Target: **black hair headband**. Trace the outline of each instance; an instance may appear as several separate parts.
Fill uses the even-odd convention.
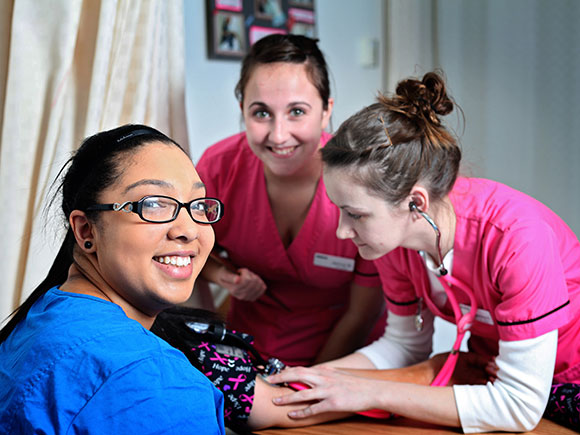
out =
[[[140,128],[142,129],[137,129],[123,136],[122,136],[115,141],[118,143],[120,143],[128,139],[143,135],[158,135],[159,133],[154,130],[150,129],[146,129]]]

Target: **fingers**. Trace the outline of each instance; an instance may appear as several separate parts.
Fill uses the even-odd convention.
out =
[[[494,358],[488,362],[485,367],[485,372],[487,373],[488,377],[491,382],[495,382],[496,379],[497,381],[497,377],[499,369],[495,361],[495,358]]]
[[[224,268],[220,276],[220,281],[222,281],[222,283],[229,284],[237,284],[239,283],[241,278],[238,274],[231,272]]]
[[[238,270],[241,279],[239,284],[244,287],[248,292],[248,296],[252,298],[252,300],[258,299],[266,290],[266,286],[262,279],[256,274],[247,269],[243,268]]]
[[[317,395],[316,390],[310,389],[305,389],[307,390],[302,390],[283,395],[278,396],[272,399],[273,403],[280,406],[308,402],[312,402],[320,399],[314,397]]]
[[[229,271],[224,269],[220,276],[220,284],[226,288],[230,293],[234,297],[241,300],[254,301],[263,295],[266,290],[266,286],[262,279],[259,276],[247,269],[241,268],[235,273]]]
[[[294,382],[304,382],[308,371],[312,371],[315,369],[307,369],[303,367],[287,367],[278,374],[270,375],[267,379],[268,382],[274,384],[278,384]]]

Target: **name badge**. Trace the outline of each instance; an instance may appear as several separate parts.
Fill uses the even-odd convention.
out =
[[[314,253],[314,265],[327,268],[351,272],[354,271],[355,264],[355,260],[351,258],[340,257],[326,254],[318,253]]]
[[[493,319],[489,311],[482,309],[478,308],[476,312],[475,321],[486,324],[491,325],[495,324],[494,323]],[[460,304],[459,303],[462,314],[466,314],[470,311],[471,307],[468,305],[464,304]]]

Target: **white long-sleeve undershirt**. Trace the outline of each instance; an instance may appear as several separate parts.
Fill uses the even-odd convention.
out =
[[[557,344],[557,329],[539,337],[516,341],[499,341],[499,354],[495,360],[499,370],[495,382],[484,385],[464,385],[454,386],[455,401],[463,431],[467,433],[473,433],[502,430],[515,432],[532,430],[540,421],[548,401],[555,363]],[[426,359],[430,352],[430,342],[433,329],[433,315],[424,310],[425,326],[422,332],[417,332],[414,327],[414,316],[400,316],[389,313],[388,325],[383,336],[373,343],[357,351],[363,354],[379,369],[404,367]]]
[[[369,345],[357,351],[367,357],[377,369],[387,369],[405,367],[425,360],[429,357],[432,347],[432,338],[434,330],[434,317],[430,311],[425,308],[422,313],[424,322],[422,331],[417,331],[415,327],[415,316],[403,316],[397,315],[391,312],[388,313],[387,325],[384,335]]]
[[[515,341],[499,341],[499,353],[495,361],[499,369],[495,382],[484,385],[466,385],[454,386],[455,401],[463,431],[469,433],[503,430],[504,431],[531,431],[541,419],[549,397],[556,357],[558,334],[555,330],[535,338]],[[357,351],[363,354],[379,369],[397,368],[407,366],[427,359],[431,352],[434,316],[425,306],[423,310],[424,328],[420,333],[415,327],[415,316],[401,316],[389,313],[387,326],[383,336],[371,344]],[[432,288],[432,297],[436,303],[444,304],[446,297],[442,287],[435,276],[436,266],[428,256],[424,255]],[[453,249],[445,257],[443,261],[450,274],[452,267]]]
[[[462,427],[465,433],[496,431],[531,431],[540,421],[548,401],[553,377],[559,331],[554,330],[536,338],[514,341],[499,341],[499,354],[496,358],[496,363],[499,368],[497,379],[494,383],[489,382],[485,385],[470,386],[466,385],[454,385],[455,400]]]

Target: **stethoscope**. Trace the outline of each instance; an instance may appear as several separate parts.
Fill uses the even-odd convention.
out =
[[[417,212],[428,222],[435,232],[436,236],[436,243],[439,265],[437,268],[438,275],[437,277],[443,288],[451,305],[456,322],[457,329],[456,338],[449,356],[440,371],[431,384],[433,386],[446,386],[452,375],[458,359],[461,344],[466,333],[471,327],[475,319],[477,310],[477,303],[474,293],[466,284],[451,276],[448,276],[448,272],[443,263],[443,259],[440,244],[441,233],[438,227],[428,214],[419,209],[414,201],[409,202],[409,208],[411,212]],[[456,298],[450,286],[453,286],[464,292],[468,297],[470,301],[470,309],[467,313],[463,314]],[[416,322],[416,326],[419,331],[422,329],[421,306],[420,304]]]
[[[452,276],[448,276],[448,272],[443,263],[443,258],[440,245],[441,233],[438,227],[430,216],[419,208],[412,200],[409,204],[410,211],[419,213],[429,224],[433,229],[436,235],[436,245],[437,249],[439,266],[437,268],[437,277],[445,292],[452,308],[457,328],[456,338],[450,353],[441,369],[430,385],[433,386],[446,386],[451,378],[459,357],[460,347],[465,335],[469,330],[474,322],[477,310],[477,303],[473,291],[465,284]],[[463,314],[456,298],[450,286],[455,287],[464,292],[468,297],[470,301],[470,309],[467,313]],[[383,419],[392,417],[394,415],[387,411],[379,409],[357,412],[356,413],[364,416]],[[417,315],[415,319],[415,325],[418,331],[421,331],[423,327],[423,319],[421,313],[423,295],[419,295],[419,306]],[[311,388],[306,385],[301,383],[290,383],[287,385],[296,390]]]

